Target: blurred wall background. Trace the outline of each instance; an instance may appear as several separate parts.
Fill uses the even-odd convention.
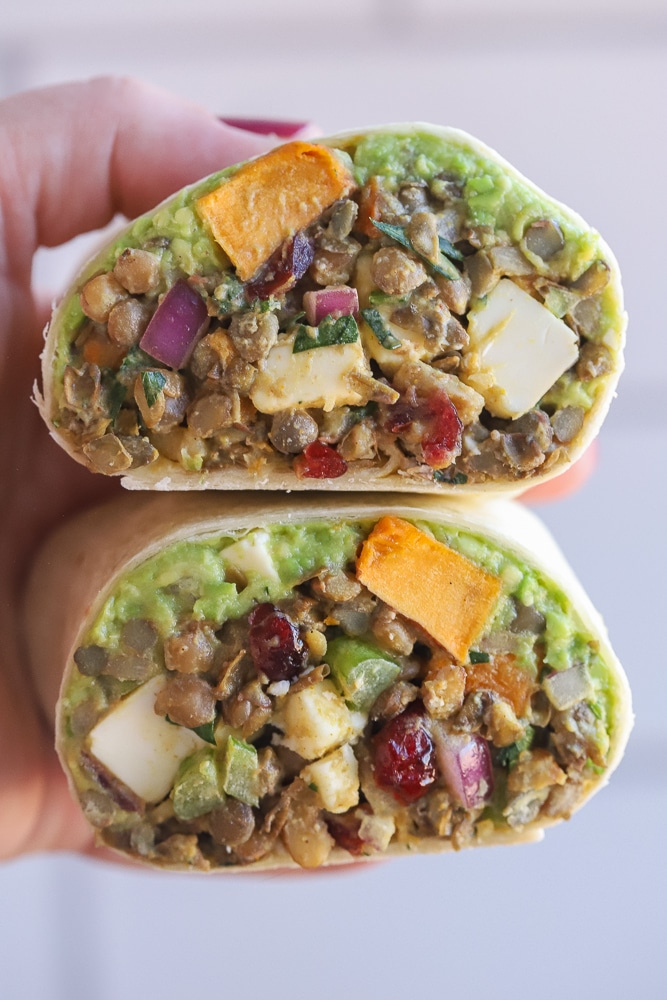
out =
[[[101,73],[131,73],[201,102],[221,114],[317,121],[325,131],[412,118],[459,126],[480,136],[551,194],[571,205],[600,230],[618,255],[624,275],[630,320],[627,370],[601,438],[598,474],[577,496],[541,510],[609,624],[612,639],[633,683],[637,724],[626,759],[611,786],[571,823],[551,831],[543,845],[407,861],[346,876],[236,878],[210,881],[115,871],[70,857],[30,857],[0,867],[0,994],[8,1000],[82,1000],[208,994],[256,999],[312,998],[476,994],[505,1000],[528,991],[544,998],[663,997],[664,896],[667,889],[662,826],[667,820],[667,736],[663,703],[664,531],[667,344],[664,301],[667,217],[665,191],[667,72],[667,11],[663,0],[561,0],[557,5],[526,0],[468,0],[465,4],[434,0],[339,0],[335,6],[300,0],[246,0],[243,5],[213,0],[114,0],[114,4],[28,0],[4,8],[0,21],[0,98],[23,89]],[[51,292],[63,287],[81,252],[80,246],[40,254],[35,279]]]

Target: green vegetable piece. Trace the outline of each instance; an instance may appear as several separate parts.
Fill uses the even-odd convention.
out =
[[[232,736],[228,737],[222,769],[222,785],[225,792],[232,797],[252,806],[257,806],[259,802],[258,791],[258,780],[259,768],[257,751],[253,746]]]
[[[200,738],[213,745],[216,746],[215,733],[215,725],[216,721],[215,718],[209,722],[193,728],[193,730]]]
[[[345,315],[336,319],[326,315],[319,325],[314,336],[309,331],[313,329],[300,324],[294,343],[292,353],[298,353],[315,348],[356,342],[359,336],[358,326],[353,316]]]
[[[472,664],[487,663],[490,661],[490,657],[488,653],[482,651],[474,650],[470,650],[469,655],[469,662]]]
[[[392,334],[385,324],[379,311],[374,308],[361,309],[361,314],[379,342],[386,349],[393,350],[401,346],[401,341]]]
[[[441,255],[440,261],[436,263],[417,251],[411,243],[405,231],[402,227],[392,225],[372,220],[374,226],[403,246],[411,250],[435,272],[451,280],[456,280],[461,277],[460,273],[457,269],[446,257]]]
[[[466,483],[468,479],[467,475],[459,472],[454,474],[455,475],[448,474],[448,471],[435,470],[433,474],[434,481],[453,484],[456,485],[460,485]]]
[[[452,243],[440,235],[438,239],[440,250],[446,256],[454,259],[460,261],[464,260],[463,254],[458,249],[454,247]]]
[[[400,672],[400,666],[388,658],[384,652],[372,644],[342,636],[335,639],[328,645],[326,658],[331,670],[332,677],[350,707],[364,712],[368,711],[378,696],[393,683]]]
[[[384,305],[397,305],[406,303],[409,299],[409,295],[392,295],[378,290],[374,290],[368,295],[368,300],[371,306]]]
[[[178,771],[171,794],[175,813],[178,818],[184,820],[192,820],[216,808],[224,799],[216,753],[213,748],[205,747],[186,758],[182,763]]]
[[[243,285],[237,277],[229,273],[224,274],[220,283],[215,289],[213,293],[213,297],[217,311],[219,317],[223,317],[240,311],[246,307],[245,290]]]
[[[161,391],[165,386],[167,381],[166,377],[162,372],[154,371],[143,371],[141,374],[142,385],[148,406],[151,407],[158,401]]]
[[[106,395],[106,400],[107,414],[112,421],[115,421],[126,397],[127,387],[116,379],[111,371],[105,370],[103,373],[102,380]]]
[[[528,725],[523,736],[516,742],[506,747],[501,748],[496,752],[495,759],[498,766],[510,769],[515,765],[521,752],[530,748],[533,742],[535,734],[535,730],[532,726]]]

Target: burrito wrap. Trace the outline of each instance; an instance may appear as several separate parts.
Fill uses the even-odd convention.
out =
[[[622,369],[626,321],[618,265],[608,246],[576,213],[548,197],[492,150],[459,130],[417,123],[345,133],[312,144],[296,143],[205,179],[136,221],[84,269],[56,310],[47,331],[38,406],[54,438],[77,460],[97,472],[121,476],[131,489],[367,489],[435,493],[516,491],[559,474],[580,456],[601,427]],[[325,145],[337,152],[319,179],[287,169]],[[186,311],[185,334],[168,326],[179,309]],[[314,198],[310,215],[302,206]]]
[[[271,718],[272,743],[266,739],[266,729],[250,735],[244,741],[243,733],[221,723],[219,708],[215,732],[216,748],[199,740],[185,760],[186,773],[189,760],[202,759],[210,766],[213,759],[220,765],[221,743],[226,742],[228,756],[231,742],[240,755],[256,753],[252,746],[253,739],[265,747],[277,747],[265,752],[285,754],[285,745],[292,755],[296,746],[304,759],[297,758],[300,775],[283,795],[288,803],[290,794],[298,785],[300,800],[308,799],[306,814],[317,827],[315,842],[325,840],[325,849],[313,860],[307,851],[304,859],[301,831],[294,834],[294,818],[289,819],[280,836],[274,836],[263,855],[246,860],[241,847],[234,848],[239,854],[219,846],[200,852],[193,840],[193,821],[185,809],[185,822],[175,825],[171,803],[176,801],[178,778],[169,795],[159,803],[138,804],[134,813],[131,793],[130,806],[121,798],[125,811],[116,816],[117,825],[105,827],[106,819],[93,815],[100,842],[148,863],[173,869],[227,871],[284,866],[346,863],[379,854],[403,855],[409,852],[432,852],[446,850],[452,847],[509,843],[540,839],[544,828],[569,815],[605,784],[621,758],[632,723],[630,693],[622,669],[610,647],[603,623],[550,536],[538,520],[524,509],[510,503],[496,504],[491,518],[484,504],[446,504],[436,498],[409,498],[387,496],[379,500],[364,496],[347,496],[324,499],[313,495],[303,495],[298,511],[291,503],[276,497],[259,499],[256,495],[236,495],[226,499],[219,495],[191,496],[178,494],[170,496],[132,496],[84,514],[56,533],[40,554],[31,577],[26,600],[26,634],[35,681],[45,712],[56,719],[56,743],[73,791],[87,810],[91,801],[110,790],[104,768],[90,769],[90,751],[99,718],[108,718],[144,685],[113,680],[117,690],[109,696],[107,687],[108,704],[80,729],[92,729],[90,734],[78,734],[76,748],[86,747],[87,771],[72,756],[71,710],[82,679],[73,658],[76,652],[90,647],[91,626],[97,621],[98,637],[101,617],[112,607],[111,594],[120,594],[119,583],[134,579],[131,574],[178,543],[227,536],[227,540],[251,539],[259,532],[271,532],[272,526],[305,525],[323,522],[327,531],[335,532],[335,525],[365,524],[362,536],[368,538],[369,529],[375,524],[375,531],[388,517],[400,524],[417,525],[427,545],[433,544],[430,532],[453,530],[460,537],[472,539],[472,547],[463,551],[476,552],[476,540],[482,539],[488,550],[497,550],[510,554],[512,565],[503,570],[505,592],[516,566],[538,567],[538,578],[566,596],[570,618],[577,618],[579,633],[588,637],[588,650],[599,668],[590,667],[598,679],[595,698],[588,678],[586,691],[574,697],[588,697],[592,705],[598,697],[597,716],[605,716],[603,740],[609,743],[599,751],[603,754],[597,767],[589,761],[577,764],[572,755],[558,756],[557,781],[564,784],[566,771],[571,775],[576,771],[577,795],[563,810],[541,811],[524,823],[512,811],[511,801],[520,802],[522,796],[537,795],[543,804],[547,792],[521,791],[515,780],[515,791],[499,804],[483,786],[481,796],[472,802],[467,814],[471,819],[466,828],[457,805],[457,778],[448,774],[447,753],[438,740],[467,742],[467,749],[479,750],[479,719],[476,730],[459,721],[477,696],[487,697],[489,693],[466,687],[466,699],[444,722],[430,719],[430,707],[426,716],[437,747],[437,762],[429,779],[436,781],[424,799],[420,789],[413,798],[414,789],[377,787],[371,775],[378,777],[380,764],[377,755],[368,772],[368,757],[378,753],[378,740],[395,722],[395,716],[381,715],[372,726],[366,718],[366,728],[361,735],[358,728],[351,737],[349,724],[346,733],[329,741],[329,745],[310,751],[290,729],[289,711],[284,708],[288,700],[304,696],[283,691],[295,681],[284,682],[280,691],[265,676],[261,681],[264,693],[272,692],[273,709],[282,703]],[[509,749],[506,738],[497,737],[498,723],[487,722],[494,739],[505,747],[491,746],[497,791],[505,780],[511,783],[512,768],[532,766],[546,751],[534,748],[539,743],[545,744],[547,731],[539,730],[537,717],[545,708],[543,691],[532,716],[536,733],[543,733],[531,750],[521,751],[520,739]],[[368,819],[370,804],[354,808],[359,801],[358,791],[352,790],[354,804],[348,808],[349,798],[340,805],[332,801],[340,791],[329,792],[328,809],[323,810],[319,795],[325,796],[324,784],[316,791],[333,759],[338,767],[351,764],[355,773],[359,765],[362,774],[361,787],[365,797],[372,806],[372,820]],[[398,621],[416,630],[418,657],[424,655],[423,643],[430,644],[429,656],[444,657],[445,671],[466,671],[470,677],[490,663],[506,662],[507,657],[497,657],[491,642],[491,656],[482,652],[470,653],[470,663],[462,668],[457,660],[422,630],[399,615]],[[445,824],[439,837],[417,829],[425,819],[416,811],[420,803],[439,802],[439,808],[454,808],[455,832]],[[402,674],[419,684],[409,667],[414,658],[398,655],[376,631],[370,638],[371,643],[385,647],[376,653],[387,667],[387,660],[401,665]],[[171,837],[172,848],[161,854],[150,839],[155,831],[149,830],[149,845],[145,844],[146,830],[153,818],[158,821],[167,817],[164,829],[169,834],[175,829],[186,837]],[[341,676],[334,671],[329,677],[316,683],[311,690],[328,688],[326,698],[337,699],[335,711],[346,712],[351,706],[334,687],[340,688]],[[558,713],[551,705],[551,728],[566,741],[578,708]],[[357,640],[344,633],[331,641],[331,625],[321,629],[328,637],[330,659],[337,643],[355,647]],[[515,754],[508,775],[504,773],[499,779],[498,762],[509,752]],[[499,702],[517,728],[506,699],[513,698],[501,685],[502,698],[492,697],[490,702]],[[429,706],[425,682],[430,676],[428,662],[421,665],[422,697]],[[576,674],[581,668],[575,664],[568,672],[551,671],[543,665],[540,669],[553,678]],[[482,651],[485,647],[484,635],[510,635],[506,630],[490,629],[474,642]],[[359,822],[371,828],[369,843],[358,841]],[[399,706],[399,719],[412,713],[417,703]],[[232,787],[232,794],[222,795],[219,801],[237,804],[233,794],[245,796]],[[293,604],[276,599],[275,605],[293,615]],[[393,682],[396,688],[401,682],[397,666],[384,686]],[[262,821],[262,804],[253,809],[257,831]],[[164,665],[156,667],[147,684],[155,683],[155,671],[159,677],[165,674]],[[415,567],[416,576],[411,585],[418,586],[417,575],[428,572],[428,567]],[[306,670],[318,669],[317,663],[322,657],[315,656]],[[99,677],[85,677],[85,684],[98,685]],[[214,675],[206,674],[211,684],[217,682],[219,663]],[[594,740],[584,752],[598,753]],[[327,573],[315,580],[315,594]],[[294,691],[306,682],[300,674]],[[553,772],[556,763],[550,757],[546,763]],[[588,725],[598,723],[588,711]],[[525,731],[532,730],[524,718],[521,723]],[[384,693],[383,689],[371,712],[375,711]],[[152,656],[162,664],[160,655],[153,650]],[[380,736],[371,734],[381,723]],[[411,717],[421,726],[418,712]],[[554,719],[560,716],[565,722],[560,726]],[[354,833],[353,841],[349,841],[349,828]],[[443,619],[448,614],[443,600]],[[183,729],[175,724],[168,731]],[[91,782],[96,790],[91,800]],[[210,845],[208,834],[204,832],[204,840]],[[199,831],[209,829],[204,822]],[[294,848],[294,835],[300,843]],[[334,626],[333,635],[342,631]],[[344,690],[346,697],[356,697]],[[371,825],[378,822],[380,831]],[[249,812],[248,804],[241,807]],[[224,636],[224,629],[216,635]]]

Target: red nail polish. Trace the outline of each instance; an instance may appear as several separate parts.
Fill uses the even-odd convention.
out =
[[[247,118],[221,117],[220,121],[230,126],[263,135],[274,134],[282,138],[289,138],[299,133],[309,123],[301,122]]]

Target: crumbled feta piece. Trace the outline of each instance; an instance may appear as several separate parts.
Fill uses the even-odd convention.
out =
[[[461,377],[482,394],[489,412],[498,417],[515,418],[531,409],[562,374],[576,362],[578,355],[577,338],[573,331],[539,302],[508,278],[503,278],[487,296],[470,310],[468,318],[468,331],[470,338],[470,354],[475,360],[474,368]]]
[[[279,576],[272,557],[269,551],[269,536],[267,532],[262,530],[257,530],[224,549],[221,555],[224,564],[242,575],[246,579],[253,576],[259,576],[272,580],[278,580]]]
[[[301,771],[300,776],[310,787],[317,791],[324,808],[333,813],[342,813],[357,805],[359,800],[359,775],[358,764],[352,748],[349,744],[345,745],[320,759],[308,765]]]
[[[280,725],[284,733],[281,743],[308,760],[318,759],[331,750],[349,741],[354,734],[354,729],[350,711],[330,681],[324,680],[309,686],[287,696],[280,712]]]

